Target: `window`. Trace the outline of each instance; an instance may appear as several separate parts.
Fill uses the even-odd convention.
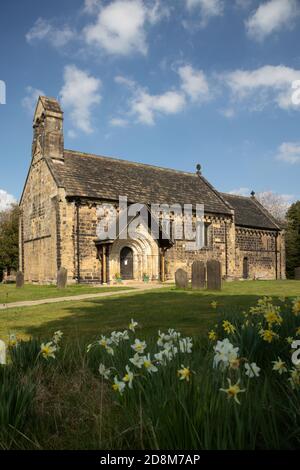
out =
[[[209,229],[210,225],[209,223],[205,223],[204,226],[204,247],[208,247],[210,243],[209,242],[209,235],[210,231]]]

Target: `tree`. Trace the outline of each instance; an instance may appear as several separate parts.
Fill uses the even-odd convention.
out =
[[[298,201],[292,204],[287,213],[286,245],[287,269],[287,275],[290,279],[294,277],[294,270],[296,267],[300,267],[300,201]]]
[[[267,191],[256,194],[257,200],[268,210],[273,217],[281,223],[284,223],[286,218],[286,214],[290,205],[288,201],[288,198],[283,195],[275,193],[271,191]]]
[[[18,270],[18,252],[19,248],[18,244],[19,232],[19,209],[17,205],[13,205],[8,209],[0,213],[0,278],[5,269],[11,269]]]

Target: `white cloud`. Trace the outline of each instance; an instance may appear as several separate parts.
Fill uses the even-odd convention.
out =
[[[121,118],[112,118],[110,121],[110,125],[114,127],[127,127],[129,123],[127,119]]]
[[[37,101],[40,95],[41,96],[45,96],[45,94],[42,90],[41,90],[30,86],[26,87],[26,95],[22,100],[22,105],[30,114],[31,116],[34,113]]]
[[[135,96],[131,101],[130,107],[131,109],[131,113],[137,116],[138,122],[149,125],[154,125],[156,114],[164,114],[166,115],[179,113],[184,108],[186,103],[184,94],[177,91],[168,91],[159,95],[152,95],[142,89],[138,89]]]
[[[101,5],[101,0],[85,0],[84,2],[84,6],[83,11],[88,14],[92,14],[96,12],[100,9]]]
[[[147,24],[153,24],[159,21],[164,17],[168,15],[169,10],[165,7],[161,7],[161,2],[157,0],[156,1],[126,0],[116,0],[102,7],[98,15],[96,22],[85,27],[84,32],[85,41],[88,45],[100,48],[109,54],[122,55],[129,55],[135,53],[140,53],[145,55],[147,53],[146,30]]]
[[[278,152],[276,156],[276,159],[290,164],[295,164],[300,163],[300,142],[283,142],[279,147]]]
[[[67,25],[65,25],[58,27],[52,24],[52,22],[42,18],[38,18],[34,25],[26,35],[26,39],[28,43],[33,44],[38,41],[44,40],[49,42],[53,46],[57,48],[63,47],[73,39],[74,39],[75,35],[74,31]]]
[[[12,204],[16,203],[16,201],[15,197],[7,192],[7,191],[0,189],[0,211],[2,211],[6,210],[10,208]]]
[[[235,0],[235,6],[242,9],[246,9],[247,8],[251,5],[252,1],[253,0]]]
[[[142,87],[132,80],[122,76],[115,76],[115,82],[119,84],[124,85],[128,88],[132,95],[129,101],[129,108],[127,115],[135,116],[137,122],[149,125],[153,125],[157,116],[162,115],[170,115],[180,113],[187,105],[189,99],[193,102],[202,103],[210,99],[210,93],[207,80],[203,72],[194,68],[189,65],[182,65],[177,71],[180,81],[180,86],[168,90],[161,94],[151,94],[147,89]]]
[[[190,97],[192,101],[207,101],[210,97],[209,87],[204,73],[200,70],[196,70],[189,65],[185,65],[178,69],[178,73],[180,77],[182,82],[181,87],[184,92]]]
[[[251,190],[247,187],[239,187],[241,188],[234,189],[230,191],[229,190],[229,194],[236,195],[245,196],[249,197],[251,192]]]
[[[263,109],[267,105],[273,102],[282,109],[292,108],[297,109],[296,105],[292,101],[292,96],[294,92],[292,85],[295,80],[300,79],[300,70],[298,70],[281,65],[277,66],[267,65],[254,70],[238,70],[221,75],[219,78],[224,81],[232,91],[232,95],[235,100],[249,100],[250,109],[255,110]]]
[[[236,113],[234,109],[232,108],[227,108],[219,110],[220,114],[221,114],[225,117],[229,119],[233,118],[234,117]]]
[[[246,27],[248,35],[255,40],[261,41],[266,37],[275,32],[277,32],[284,28],[289,28],[293,26],[295,18],[299,13],[299,5],[298,0],[269,0],[259,6],[246,22]]]
[[[75,128],[87,134],[93,132],[92,123],[92,115],[91,115],[93,106],[99,104],[101,101],[101,96],[99,92],[101,85],[101,80],[94,77],[85,71],[81,70],[74,65],[67,65],[64,70],[64,84],[60,94],[63,107],[68,111],[69,111],[72,122]]]
[[[223,15],[224,8],[224,4],[223,0],[186,0],[186,6],[188,10],[193,11],[198,8],[200,10],[201,20],[201,26],[206,26],[207,23],[212,17],[221,16]]]

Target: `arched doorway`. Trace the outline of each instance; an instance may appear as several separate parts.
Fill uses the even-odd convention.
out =
[[[249,277],[249,261],[247,257],[244,257],[243,260],[243,279],[248,279]]]
[[[125,247],[121,250],[120,255],[120,270],[121,278],[125,280],[131,280],[134,278],[133,273],[133,251],[130,247]]]

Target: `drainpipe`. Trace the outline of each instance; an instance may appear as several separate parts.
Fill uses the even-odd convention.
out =
[[[225,272],[226,280],[228,277],[228,250],[227,233],[227,225],[226,221],[224,221],[225,225]]]
[[[81,280],[80,271],[80,225],[79,227],[80,221],[80,202],[79,200],[75,202],[76,208],[76,217],[77,221],[76,226],[77,224],[76,231],[77,251],[77,281],[80,285]]]
[[[276,232],[275,241],[275,256],[276,260],[275,264],[276,270],[276,281],[278,278],[278,232]]]

